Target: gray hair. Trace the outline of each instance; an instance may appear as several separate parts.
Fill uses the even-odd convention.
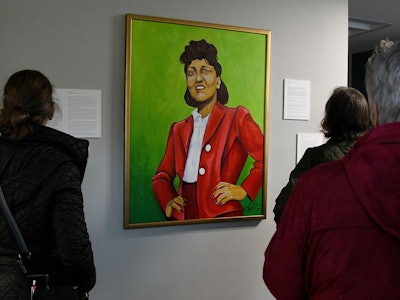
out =
[[[383,124],[400,121],[400,46],[399,42],[395,42],[388,40],[382,40],[376,47],[374,52],[368,60],[366,66],[365,85],[372,114],[374,110],[374,105],[376,105],[378,112],[378,124]]]

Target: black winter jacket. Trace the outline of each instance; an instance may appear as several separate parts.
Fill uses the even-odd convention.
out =
[[[86,292],[93,288],[96,278],[92,249],[84,217],[81,186],[86,166],[88,154],[88,141],[79,139],[50,128],[40,125],[32,136],[20,141],[13,141],[0,136],[0,182],[10,209],[13,214],[32,253],[34,272],[50,273],[50,286],[78,285],[81,290]],[[15,241],[0,212],[0,299],[6,298],[20,289],[20,274],[16,265],[17,249]]]
[[[348,153],[355,141],[356,140],[345,140],[332,137],[325,144],[315,147],[308,148],[305,152],[303,156],[293,170],[291,171],[288,183],[281,191],[276,200],[275,206],[273,210],[275,214],[274,221],[278,224],[287,201],[295,185],[301,174],[315,166],[323,163],[338,160]]]

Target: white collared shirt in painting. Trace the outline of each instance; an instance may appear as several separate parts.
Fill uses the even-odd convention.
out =
[[[183,178],[183,182],[192,183],[197,182],[198,171],[201,152],[202,148],[203,138],[210,114],[204,118],[198,113],[197,109],[192,112],[193,120],[194,118],[193,132],[191,138],[188,155],[186,162],[185,167]]]

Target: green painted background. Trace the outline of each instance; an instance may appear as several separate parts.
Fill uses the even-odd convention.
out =
[[[186,118],[194,108],[187,105],[183,97],[186,87],[183,66],[178,60],[189,40],[199,40],[203,38],[217,47],[219,61],[222,66],[222,72],[221,77],[228,89],[229,99],[227,106],[234,107],[241,105],[245,106],[264,132],[264,122],[266,79],[266,54],[267,36],[263,34],[152,21],[135,19],[132,21],[131,52],[131,100],[130,123],[130,199],[129,224],[166,221],[164,215],[159,207],[152,190],[152,177],[164,154],[169,129],[172,123]],[[245,199],[242,203],[245,215],[262,215],[262,190],[255,202]],[[252,165],[252,160],[248,159],[239,183],[245,177]]]

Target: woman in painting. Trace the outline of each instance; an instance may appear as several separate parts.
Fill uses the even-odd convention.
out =
[[[161,208],[164,212],[167,218],[177,220],[240,216],[244,214],[240,201],[248,197],[254,200],[262,187],[263,181],[263,166],[264,138],[259,126],[255,123],[250,114],[244,107],[229,108],[224,105],[228,102],[228,91],[221,78],[222,68],[218,61],[216,47],[203,39],[199,41],[190,41],[179,59],[184,65],[187,88],[184,98],[187,104],[196,108],[191,115],[183,120],[172,124],[169,133],[165,154],[153,178],[153,190]],[[248,156],[253,158],[254,164],[246,178],[239,185],[237,181]],[[173,182],[177,175],[181,183],[176,191]]]

